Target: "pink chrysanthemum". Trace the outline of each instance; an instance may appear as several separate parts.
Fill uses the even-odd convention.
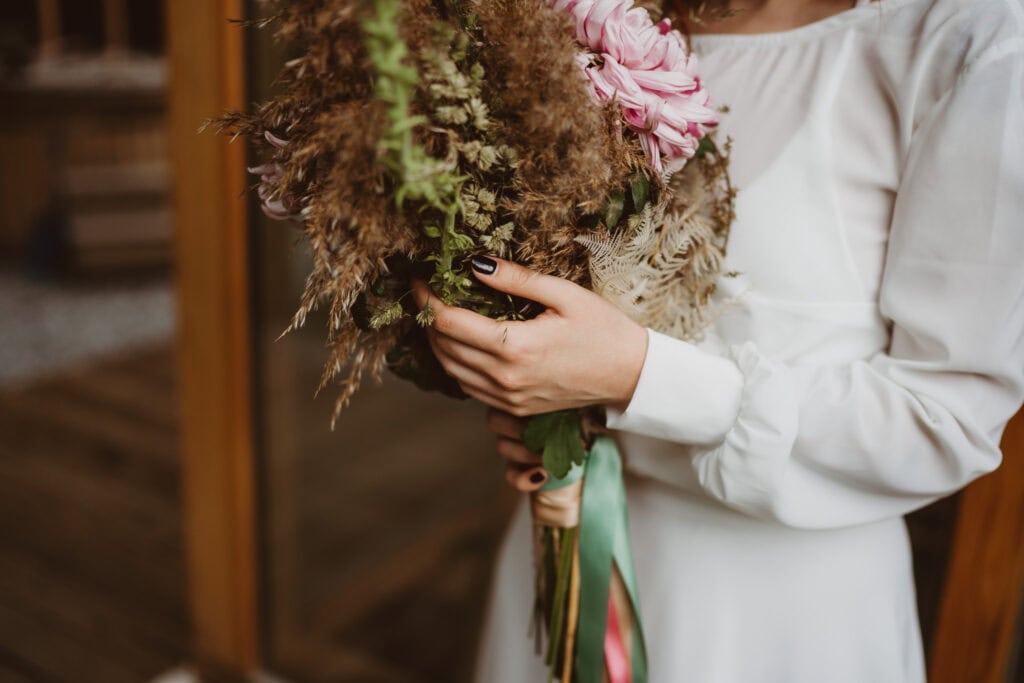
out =
[[[655,25],[645,9],[633,7],[633,0],[549,0],[554,8],[567,12],[576,20],[576,38],[587,50],[581,54],[580,63],[593,86],[595,96],[601,101],[613,99],[620,105],[626,124],[637,133],[652,169],[662,171],[662,158],[690,158],[696,152],[700,139],[719,122],[698,74],[696,57],[689,51],[682,35],[673,29],[668,18]]]

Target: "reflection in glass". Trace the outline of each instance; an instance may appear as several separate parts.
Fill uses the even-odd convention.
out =
[[[390,377],[379,387],[368,381],[331,433],[328,422],[334,397],[332,388],[313,398],[326,355],[324,319],[311,318],[304,329],[277,340],[295,310],[309,265],[300,232],[291,224],[270,222],[254,209],[254,313],[257,339],[258,435],[261,457],[264,628],[268,667],[276,673],[301,681],[468,681],[496,544],[515,498],[505,483],[492,437],[484,431],[483,408],[474,402],[450,400]],[[269,45],[269,35],[255,33],[252,100],[273,80],[281,61]]]

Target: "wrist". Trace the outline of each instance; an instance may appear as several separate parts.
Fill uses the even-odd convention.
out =
[[[631,401],[637,387],[647,354],[649,338],[647,329],[631,321],[629,332],[623,336],[625,340],[622,350],[617,355],[622,361],[618,371],[613,374],[618,380],[605,404],[623,412]]]

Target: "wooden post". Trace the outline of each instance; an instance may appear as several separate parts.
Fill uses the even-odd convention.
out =
[[[62,50],[61,31],[61,17],[59,0],[37,0],[39,35],[39,56],[43,59],[51,59],[59,56]]]
[[[105,53],[112,58],[124,55],[128,50],[129,43],[127,9],[126,0],[103,0],[105,40]]]
[[[230,108],[245,108],[243,31],[227,19],[243,17],[242,0],[174,0],[166,3],[169,33],[170,94],[170,136],[173,164],[179,313],[178,354],[181,400],[186,557],[195,650],[198,661],[243,675],[259,665],[257,590],[256,513],[255,503],[249,270],[246,202],[245,145],[211,133],[196,134],[201,122]]]
[[[963,493],[951,553],[950,565],[935,635],[929,680],[933,683],[1005,683],[1024,592],[1024,414],[1023,410],[1009,423],[1002,442],[1004,457],[999,469],[970,485]]]

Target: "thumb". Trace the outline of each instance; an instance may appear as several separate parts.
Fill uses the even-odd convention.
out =
[[[486,256],[474,256],[471,260],[473,271],[478,280],[499,291],[531,300],[556,310],[564,310],[565,305],[576,295],[579,286],[565,279],[540,273],[510,261]]]

